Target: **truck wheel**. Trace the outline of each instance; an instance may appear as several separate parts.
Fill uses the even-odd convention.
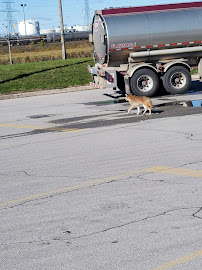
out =
[[[174,66],[167,71],[162,78],[163,82],[163,84],[167,92],[173,94],[180,94],[184,93],[190,88],[191,82],[191,77],[190,73],[187,68],[186,68],[182,66]]]
[[[146,96],[150,97],[154,95],[157,91],[159,86],[159,81],[158,77],[155,72],[151,71],[153,70],[148,69],[144,68],[146,69],[141,69],[135,72],[131,78],[130,82],[130,86],[131,90],[135,95],[142,96]]]

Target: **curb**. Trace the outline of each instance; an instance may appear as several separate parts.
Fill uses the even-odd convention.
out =
[[[85,86],[78,86],[66,88],[61,89],[45,90],[37,90],[32,92],[14,93],[9,94],[5,95],[0,95],[0,100],[12,99],[19,98],[29,97],[36,96],[46,95],[55,94],[65,93],[72,92],[82,91],[89,90],[94,90],[98,88],[92,88],[88,85],[83,85]]]

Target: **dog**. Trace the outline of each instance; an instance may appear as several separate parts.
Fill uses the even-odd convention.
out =
[[[148,109],[149,111],[149,115],[151,115],[151,108],[153,108],[153,105],[151,101],[148,97],[144,96],[134,96],[131,94],[126,94],[125,100],[129,101],[129,102],[131,106],[128,110],[128,113],[129,115],[131,108],[132,110],[135,105],[137,108],[137,112],[138,116],[140,112],[140,107],[144,107],[145,111],[142,113],[145,114]]]

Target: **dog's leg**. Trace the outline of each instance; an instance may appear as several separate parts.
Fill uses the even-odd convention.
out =
[[[144,110],[143,114],[145,114],[148,109],[143,103]]]
[[[137,115],[139,115],[140,111],[140,109],[138,105],[137,107]]]
[[[151,115],[151,105],[150,104],[148,105],[149,115]]]
[[[131,109],[133,109],[134,105],[130,105],[132,106],[128,109],[128,114],[129,114]]]

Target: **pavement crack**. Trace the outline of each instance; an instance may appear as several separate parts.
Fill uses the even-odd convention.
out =
[[[21,171],[25,174],[26,174],[26,175],[31,177],[33,175],[31,175],[25,171]]]
[[[200,219],[202,219],[202,216],[196,215],[199,214],[202,210],[202,206],[198,211],[193,214],[193,217]]]
[[[176,208],[169,210],[163,212],[155,215],[146,217],[138,220],[134,220],[129,222],[107,228],[106,229],[95,232],[94,232],[87,234],[82,235],[73,237],[70,239],[78,239],[91,236],[102,233],[108,232],[108,231],[120,228],[133,224],[145,221],[151,219],[166,215],[167,214],[176,211],[184,210],[188,210],[194,208],[194,209],[199,207],[188,207],[190,208],[184,207],[180,208]],[[200,211],[195,212],[197,213]],[[202,211],[202,208],[201,209]]]
[[[153,131],[161,132],[170,133],[174,133],[183,135],[187,136],[184,138],[188,139],[192,140],[190,139],[195,135],[192,133],[185,132],[174,130],[168,130],[170,131],[166,130],[158,129],[152,129],[152,128],[148,130]]]
[[[0,175],[7,176],[11,176],[13,173],[13,175],[20,174],[24,174],[30,177],[34,176],[30,174],[26,171],[24,170],[20,170],[22,171],[14,171],[1,173]]]
[[[25,201],[13,203],[12,205],[8,201],[8,205],[7,205],[0,210],[4,210],[11,209],[17,207],[30,205],[30,204],[34,205],[38,205],[42,203],[46,203],[50,200],[47,200],[56,196],[59,196],[63,194],[67,194],[73,192],[79,191],[79,190],[92,188],[98,186],[104,185],[105,184],[109,184],[113,182],[121,181],[122,180],[121,178],[118,180],[114,180],[114,179],[106,181],[107,182],[91,184],[90,186],[85,186],[77,188],[71,190],[58,192],[56,191],[48,195],[42,195],[37,198],[30,198],[28,197],[23,200]],[[32,197],[31,195],[30,197]]]
[[[144,176],[154,174],[154,172],[146,172],[137,176],[136,177],[137,179],[145,181],[154,182],[159,182],[168,183],[162,179],[158,180],[151,180],[144,178]]]
[[[1,243],[0,246],[5,247],[3,248],[10,246],[29,245],[49,245],[57,241],[58,242],[62,242],[68,245],[69,247],[71,244],[71,242],[67,239],[69,238],[62,237],[64,238],[60,237],[54,237],[51,239],[47,239],[33,240],[25,241],[13,242],[5,243]]]
[[[194,165],[200,163],[202,163],[202,161],[192,161],[194,162],[189,162],[181,165],[176,168],[181,168],[188,165]]]
[[[83,177],[84,176],[79,176],[63,175],[43,175],[35,174],[31,174],[24,170],[20,170],[22,171],[12,171],[8,172],[0,173],[0,175],[5,176],[9,176],[23,173],[24,174],[30,177],[35,177],[52,178],[62,178],[77,179],[81,179],[82,181]],[[89,181],[90,180],[94,179],[92,177],[88,177]]]
[[[166,183],[164,184],[168,183],[166,181],[162,179],[154,180],[150,180],[143,177],[143,176],[148,175],[151,173],[147,173],[142,175],[137,176],[137,178],[144,181],[155,182]]]

